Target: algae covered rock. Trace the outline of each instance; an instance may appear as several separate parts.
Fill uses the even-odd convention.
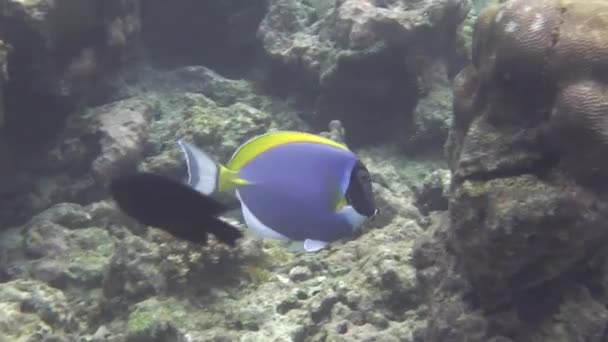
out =
[[[137,236],[128,235],[118,243],[111,257],[109,264],[104,273],[103,284],[104,296],[109,299],[119,297],[124,301],[140,300],[149,296],[164,293],[167,287],[167,282],[166,277],[160,270],[158,266],[161,260],[158,246],[143,239]]]
[[[449,222],[433,233],[429,244],[420,245],[441,252],[421,263],[418,273],[434,280],[431,305],[434,309],[429,325],[422,335],[427,339],[442,339],[479,341],[502,340],[508,337],[515,341],[580,340],[602,341],[605,337],[598,327],[607,323],[603,294],[595,298],[591,293],[604,293],[606,284],[602,279],[602,268],[594,260],[603,258],[604,242],[607,236],[608,203],[605,198],[605,159],[598,157],[604,149],[604,91],[608,61],[603,53],[608,45],[605,39],[608,4],[602,1],[583,2],[563,0],[524,1],[512,0],[485,9],[480,14],[475,27],[471,64],[462,70],[454,82],[454,117],[446,150],[452,175],[449,208]],[[582,305],[584,313],[571,310],[572,305]],[[577,330],[561,322],[577,322]]]
[[[28,222],[23,229],[23,245],[25,254],[27,258],[25,262],[30,274],[35,278],[46,282],[58,288],[64,289],[72,287],[88,288],[97,287],[101,281],[105,267],[107,266],[114,249],[112,240],[105,228],[97,226],[82,206],[69,204],[59,204],[42,213]],[[18,264],[22,261],[14,260]]]
[[[264,133],[271,128],[273,121],[270,114],[240,102],[227,107],[221,107],[209,98],[201,94],[187,93],[181,99],[184,105],[179,112],[165,118],[154,127],[156,135],[154,143],[158,143],[157,147],[160,153],[146,160],[143,167],[148,170],[167,172],[174,171],[181,162],[181,153],[176,143],[177,139],[183,139],[218,157],[223,162],[243,143],[250,138]]]
[[[426,153],[434,154],[443,153],[443,146],[447,138],[452,118],[452,104],[453,100],[451,86],[451,81],[445,66],[441,64],[437,64],[427,70],[423,77],[424,81],[423,89],[420,95],[421,96],[413,112],[413,119],[411,125],[405,129],[405,139],[401,139],[405,149],[409,154],[414,156]]]
[[[175,141],[179,139],[192,143],[211,154],[218,157],[218,161],[225,162],[239,146],[254,136],[260,135],[278,127],[277,120],[269,112],[258,109],[246,103],[237,102],[228,106],[222,106],[203,94],[195,93],[187,93],[178,97],[182,107],[175,113],[170,113],[151,128],[154,133],[154,139],[151,141],[158,153],[146,160],[143,167],[148,170],[154,170],[158,172],[175,172],[177,165],[182,163],[181,153]]]
[[[329,249],[313,254],[288,252],[281,243],[269,241],[261,242],[246,237],[235,250],[212,243],[204,248],[177,240],[165,233],[154,229],[139,237],[126,234],[115,250],[104,284],[106,299],[112,302],[114,315],[125,318],[113,320],[107,328],[129,341],[173,339],[179,341],[185,338],[193,340],[240,340],[244,341],[277,340],[306,341],[312,339],[358,340],[368,338],[390,341],[411,337],[424,321],[423,290],[410,263],[415,238],[423,231],[416,222],[417,212],[410,197],[393,194],[391,190],[384,188],[380,192],[387,207],[393,208],[389,216],[370,223],[361,235],[350,240],[333,244]],[[369,170],[379,172],[376,166],[372,163]]]
[[[99,142],[101,149],[99,156],[92,162],[91,168],[96,177],[101,180],[106,180],[135,167],[144,154],[144,150],[147,145],[149,122],[151,118],[150,107],[145,103],[134,101],[121,101],[96,109],[94,115],[96,122],[92,126],[97,127],[100,138]]]
[[[43,283],[33,280],[25,280],[21,279],[0,284],[0,305],[3,313],[0,317],[0,340],[7,341],[26,341],[52,339],[63,340],[68,334],[79,330],[78,322],[71,311],[69,304],[62,292]]]
[[[151,120],[151,108],[148,103],[136,99],[131,98],[88,109],[87,115],[72,117],[67,121],[60,139],[50,147],[48,152],[26,171],[22,171],[12,183],[6,205],[0,209],[0,216],[10,225],[25,221],[29,215],[34,215],[51,206],[62,202],[89,203],[99,199],[105,192],[106,181],[118,173],[132,170],[144,155],[147,145],[149,120]]]
[[[473,67],[465,68],[455,84],[455,91],[464,96],[455,98],[455,119],[448,151],[452,155],[451,166],[457,182],[454,191],[452,216],[454,248],[464,256],[469,254],[474,264],[463,261],[462,267],[471,273],[473,283],[494,284],[488,279],[475,279],[486,271],[479,261],[489,262],[487,269],[497,277],[496,282],[503,284],[520,289],[548,280],[567,270],[587,254],[597,240],[603,236],[602,230],[593,228],[606,214],[603,203],[591,191],[569,181],[566,177],[575,176],[572,180],[581,184],[590,182],[571,170],[592,169],[601,172],[601,159],[595,159],[594,165],[586,165],[586,153],[574,152],[573,147],[585,149],[585,145],[567,140],[563,136],[595,138],[579,130],[590,129],[583,115],[595,115],[592,109],[598,102],[584,92],[570,91],[572,82],[580,84],[580,78],[595,78],[584,72],[585,66],[593,68],[602,66],[602,60],[587,59],[602,48],[601,41],[596,41],[583,51],[575,46],[570,50],[560,46],[569,45],[577,31],[570,28],[577,23],[588,23],[590,30],[600,32],[603,28],[595,27],[582,13],[601,20],[608,9],[602,2],[577,3],[544,1],[531,5],[521,1],[510,1],[501,6],[488,8],[479,16],[474,50]],[[558,67],[568,68],[562,58],[578,52],[582,62],[563,72]],[[529,27],[539,15],[544,19],[538,23],[538,29],[504,30],[504,27]],[[563,93],[572,94],[567,101],[578,101],[575,112],[566,108],[575,108],[560,99]],[[582,117],[576,124],[567,124],[570,116],[580,112]],[[488,238],[474,247],[470,243],[488,232]],[[544,177],[555,170],[568,172],[566,176]],[[515,59],[534,70],[527,71],[515,66]],[[556,38],[557,49],[542,48]],[[557,101],[553,102],[548,88],[555,90]],[[602,141],[597,139],[593,149],[602,149]],[[481,259],[478,254],[487,249],[491,254]],[[584,211],[592,202],[597,204],[591,212]],[[560,27],[560,35],[553,37],[554,27]],[[488,94],[500,94],[505,100],[496,99]],[[485,222],[471,223],[475,216]],[[535,218],[547,221],[547,228]],[[502,241],[503,233],[511,242]],[[577,235],[577,239],[568,239],[568,235]],[[559,256],[549,256],[559,249]],[[562,17],[563,11],[572,13]],[[470,228],[478,232],[466,233]],[[495,224],[501,229],[489,228]],[[492,295],[491,301],[500,300]],[[484,213],[480,217],[473,212]],[[560,215],[571,216],[568,220]],[[495,255],[501,251],[506,255]],[[561,245],[562,239],[569,240]]]
[[[420,187],[416,191],[416,205],[423,215],[428,215],[430,211],[447,210],[448,208],[448,196],[451,179],[451,174],[447,169],[433,171],[426,177],[424,179]]]
[[[133,44],[137,41],[140,28],[139,1],[131,0],[109,3],[95,0],[77,1],[50,1],[40,0],[32,1],[10,0],[4,5],[1,14],[4,28],[2,39],[13,47],[14,53],[10,60],[14,62],[9,68],[11,83],[15,82],[26,88],[22,91],[32,91],[47,92],[53,95],[82,97],[87,98],[98,97],[103,90],[104,83],[119,70],[125,59],[132,51]]]
[[[401,133],[411,125],[415,108],[428,71],[447,54],[446,49],[455,43],[456,28],[468,11],[468,2],[458,0],[409,2],[405,1],[374,1],[349,0],[326,3],[321,1],[305,2],[290,0],[270,1],[268,12],[257,31],[271,65],[271,78],[284,88],[294,88],[303,95],[317,99],[316,116],[309,120],[325,127],[329,121],[336,119],[342,121],[353,140],[359,143],[367,143],[384,139],[397,132]]]
[[[96,105],[112,97],[125,66],[137,49],[140,25],[138,0],[111,2],[91,0],[79,1],[66,0],[58,1],[36,0],[32,1],[11,0],[3,2],[0,11],[0,113],[3,131],[0,135],[3,164],[11,166],[3,168],[1,191],[11,197],[19,196],[38,186],[38,195],[31,198],[9,198],[6,212],[1,215],[11,224],[25,220],[24,216],[31,215],[55,203],[68,200],[49,200],[53,193],[58,192],[63,188],[69,188],[76,192],[87,186],[80,180],[65,182],[54,189],[48,189],[54,186],[53,181],[42,185],[36,184],[39,177],[27,177],[47,165],[40,159],[45,159],[48,148],[56,143],[64,128],[64,121],[84,105]],[[79,149],[80,139],[73,139],[65,148]],[[32,203],[30,208],[18,207],[28,200]],[[86,140],[86,134],[81,134],[82,140]]]
[[[397,245],[416,235],[419,228],[413,222],[400,218],[394,224],[402,230],[389,229],[385,232],[373,231],[367,238],[349,242],[322,253],[321,259],[310,255],[290,256],[281,247],[270,243],[265,247],[264,268],[268,268],[266,278],[259,278],[253,290],[226,287],[213,289],[208,294],[189,301],[176,298],[150,297],[132,306],[125,327],[129,340],[136,341],[164,334],[175,336],[187,336],[195,340],[212,340],[218,338],[229,340],[239,339],[244,341],[277,340],[305,341],[311,338],[357,339],[366,336],[386,340],[396,340],[400,337],[409,336],[424,320],[419,316],[421,292],[413,268],[406,262],[411,249],[398,249],[387,242],[392,241]],[[206,274],[217,276],[217,270]],[[352,267],[361,261],[361,268]],[[120,323],[117,321],[114,325],[116,330]]]

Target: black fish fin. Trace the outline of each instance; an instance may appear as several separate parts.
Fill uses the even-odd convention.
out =
[[[202,228],[204,229],[198,228],[213,234],[216,238],[222,242],[231,246],[235,246],[237,240],[243,236],[243,233],[239,229],[232,225],[218,218],[214,218],[208,222],[206,227]]]
[[[177,238],[183,240],[203,245],[206,245],[208,240],[208,232],[201,228],[197,227],[190,223],[182,225],[175,224],[171,226],[163,227],[159,227],[159,228]]]
[[[184,184],[164,176],[142,172],[138,172],[113,179],[110,185],[110,193],[123,212],[141,223],[161,229],[178,238],[197,243],[203,244],[207,243],[207,233],[213,233],[221,242],[234,246],[236,241],[242,234],[237,228],[215,217],[221,213],[226,211],[228,207],[212,198],[203,194]]]

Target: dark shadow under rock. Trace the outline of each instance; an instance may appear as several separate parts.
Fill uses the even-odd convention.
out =
[[[175,1],[147,0],[142,3],[143,39],[151,59],[155,64],[166,67],[175,67],[187,65],[204,65],[229,74],[248,69],[254,60],[257,48],[256,30],[266,11],[266,2],[261,0],[213,1],[181,0]]]

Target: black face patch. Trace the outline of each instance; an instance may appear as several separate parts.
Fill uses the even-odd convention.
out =
[[[347,203],[353,207],[359,214],[369,217],[375,216],[377,210],[373,193],[371,178],[368,171],[361,161],[358,160],[352,171],[348,188],[345,195]]]

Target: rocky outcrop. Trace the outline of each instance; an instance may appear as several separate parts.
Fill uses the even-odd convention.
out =
[[[608,6],[602,1],[543,0],[535,2],[512,0],[484,10],[477,21],[473,40],[472,63],[460,72],[454,83],[454,117],[447,148],[452,176],[449,209],[449,228],[438,229],[425,247],[431,250],[449,252],[426,256],[420,270],[424,274],[438,268],[448,275],[434,279],[444,297],[435,300],[437,311],[426,332],[428,340],[473,341],[546,341],[605,340],[608,320],[605,292],[608,286],[604,277],[605,247],[607,241],[608,203],[605,190],[606,164],[601,155],[605,154],[605,93],[608,65],[605,53],[607,48]]]
[[[296,89],[299,94],[317,101],[315,108],[316,116],[308,119],[324,128],[329,121],[336,119],[342,121],[356,143],[379,141],[407,132],[414,134],[421,129],[413,124],[413,113],[418,101],[432,88],[430,80],[437,66],[445,63],[444,59],[455,44],[456,29],[468,10],[468,2],[459,0],[421,1],[415,3],[400,1],[345,0],[335,2],[313,1],[278,0],[270,2],[268,13],[260,26],[258,33],[269,60],[272,81],[284,89]],[[449,109],[442,113],[442,119],[449,118]]]
[[[0,159],[5,166],[0,173],[0,194],[9,205],[3,206],[2,211],[14,211],[16,203],[11,200],[16,194],[27,196],[24,186],[35,187],[39,179],[26,177],[42,168],[50,168],[40,161],[55,145],[65,126],[65,119],[72,114],[79,114],[83,107],[111,101],[124,69],[138,49],[140,24],[139,0],[131,0],[110,2],[94,0],[80,1],[53,1],[39,0],[33,1],[7,0],[0,7]],[[59,147],[77,153],[92,146],[84,147],[78,140],[87,138],[87,132],[80,137],[72,140],[73,145]],[[34,202],[45,202],[47,195],[33,196]],[[30,215],[34,213],[12,212],[13,216]]]
[[[135,168],[137,164],[144,156],[144,152],[148,142],[148,131],[151,120],[151,112],[148,104],[137,101],[122,101],[99,108],[94,115],[95,121],[90,125],[97,128],[97,133],[100,137],[99,143],[101,148],[100,153],[92,163],[91,169],[98,181],[104,182],[119,174]]]
[[[232,0],[206,1],[178,0],[170,2],[160,0],[142,1],[143,40],[152,62],[163,67],[174,67],[188,65],[204,65],[231,75],[240,75],[249,73],[248,69],[254,65],[258,45],[255,32],[266,11],[266,0]]]
[[[425,177],[419,187],[415,188],[415,204],[423,215],[427,215],[433,211],[446,211],[448,208],[448,203],[449,189],[451,178],[450,171],[443,169],[434,171]]]
[[[140,27],[139,0],[129,0],[110,3],[97,0],[81,1],[50,1],[40,0],[32,1],[10,0],[2,7],[2,39],[12,47],[9,66],[10,85],[25,91],[52,96],[91,99],[100,96],[104,83],[113,72],[120,71],[119,67],[133,51],[134,45],[138,42]]]
[[[5,204],[0,210],[0,216],[7,225],[23,222],[31,215],[57,203],[66,202],[88,203],[98,200],[104,195],[106,182],[118,172],[123,172],[135,168],[137,164],[144,156],[144,151],[148,144],[148,128],[151,118],[151,106],[147,103],[133,98],[90,109],[86,116],[74,116],[67,120],[59,141],[27,171],[22,171],[5,187],[11,191],[4,194]]]
[[[411,146],[427,146],[442,140],[428,137],[442,136],[449,125],[447,87],[452,66],[443,61],[468,2],[457,0],[407,2],[375,1],[302,2],[271,1],[268,14],[260,12],[262,1],[173,2],[153,1],[143,3],[144,23],[166,14],[164,23],[143,33],[151,54],[173,53],[185,59],[176,63],[209,63],[221,71],[244,75],[235,68],[251,61],[257,38],[262,41],[273,75],[286,71],[300,94],[316,99],[317,118],[291,101],[264,96],[267,84],[227,78],[204,66],[185,66],[166,73],[148,69],[137,78],[138,85],[121,89],[124,99],[104,103],[69,118],[47,154],[14,177],[0,212],[0,305],[9,315],[0,319],[9,340],[38,339],[97,341],[278,340],[369,340],[394,341],[419,339],[429,311],[443,317],[437,306],[426,306],[426,296],[440,280],[446,259],[434,258],[442,248],[428,242],[430,256],[417,255],[412,245],[425,228],[437,229],[436,212],[445,209],[446,176],[441,165],[401,159],[402,147],[356,149],[373,176],[380,213],[350,240],[336,243],[317,254],[289,254],[281,244],[246,237],[235,249],[212,243],[204,247],[181,241],[158,229],[143,227],[121,214],[105,196],[105,183],[113,174],[138,167],[182,180],[185,165],[175,140],[185,138],[224,162],[240,144],[255,135],[277,129],[312,131],[351,145],[411,129]],[[27,75],[28,82],[9,83],[9,92],[36,90],[39,101],[9,103],[11,121],[19,117],[23,124],[37,122],[43,131],[55,129],[43,121],[37,121],[41,106],[53,113],[67,113],[76,102],[103,98],[103,85],[125,58],[139,35],[139,23],[130,16],[139,8],[136,1],[15,1],[7,1],[5,26],[30,39],[19,43],[7,39],[16,53],[8,59],[9,75]],[[411,188],[428,174],[428,180],[415,199]],[[25,47],[40,48],[43,54],[24,57]],[[359,141],[349,140],[363,128],[370,134]],[[411,264],[412,259],[430,268],[417,273]],[[202,28],[221,28],[199,34],[191,34]],[[256,39],[257,21],[266,15]],[[220,45],[216,51],[207,49],[211,41]],[[220,9],[216,11],[189,11],[193,8]],[[436,211],[424,219],[419,211]],[[451,290],[467,287],[458,282]],[[243,54],[219,58],[229,52]]]
[[[34,217],[24,225],[0,232],[0,304],[9,315],[0,319],[0,324],[11,324],[12,328],[1,331],[10,339],[29,338],[84,339],[90,341],[122,341],[238,339],[249,341],[327,339],[399,341],[404,338],[411,339],[416,328],[424,323],[426,311],[423,301],[424,289],[410,263],[415,239],[423,231],[416,223],[419,217],[411,197],[398,194],[378,184],[376,190],[382,212],[377,219],[364,227],[364,235],[333,244],[331,248],[315,254],[299,254],[286,251],[281,243],[263,242],[248,236],[235,248],[213,243],[203,247],[178,240],[163,231],[138,225],[118,211],[111,202],[104,201],[85,206],[69,203],[58,204]],[[369,155],[363,152],[362,157],[373,173],[385,173],[382,166],[372,162]],[[23,292],[31,294],[27,300]]]

